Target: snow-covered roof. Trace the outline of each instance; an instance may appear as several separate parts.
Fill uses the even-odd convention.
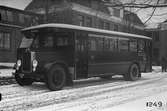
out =
[[[94,28],[80,26],[67,24],[60,24],[54,23],[51,23],[47,24],[43,24],[39,25],[26,28],[22,29],[22,31],[32,30],[44,28],[62,28],[69,29],[80,30],[92,32],[107,34],[117,35],[120,36],[129,37],[140,38],[147,39],[151,39],[151,38],[146,36],[133,34],[121,32],[113,31],[105,30]]]

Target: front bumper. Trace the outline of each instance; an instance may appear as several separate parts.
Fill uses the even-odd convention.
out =
[[[21,77],[31,77],[37,74],[33,73],[27,73],[23,72],[25,73],[21,72],[14,72],[12,73],[15,77],[15,75],[19,75]]]
[[[13,76],[18,75],[21,77],[19,78],[31,78],[38,81],[42,79],[44,79],[44,75],[34,72],[30,73],[27,73],[23,72],[25,73],[21,72],[16,72],[18,71],[14,72],[13,73],[12,72]]]

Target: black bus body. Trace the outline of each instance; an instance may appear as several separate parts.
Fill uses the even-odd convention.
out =
[[[73,80],[86,78],[93,77],[100,77],[105,78],[110,77],[117,74],[124,76],[125,80],[129,80],[133,81],[139,79],[141,76],[141,72],[147,72],[151,71],[151,53],[152,47],[151,38],[145,36],[105,30],[98,29],[78,26],[65,24],[54,24],[44,24],[36,26],[23,29],[22,32],[25,36],[22,41],[20,47],[17,51],[17,61],[15,66],[16,72],[14,73],[16,81],[20,85],[31,85],[35,81],[45,82],[50,90],[58,90],[62,89],[64,85],[69,85],[73,83]]]

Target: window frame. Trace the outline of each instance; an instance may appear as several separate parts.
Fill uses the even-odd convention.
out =
[[[127,38],[120,38],[119,36],[118,41],[118,48],[119,52],[123,52],[121,51],[125,52],[129,52],[129,39]],[[125,42],[126,42],[126,43],[125,44]],[[126,47],[125,48],[125,46],[126,46]]]
[[[85,19],[85,17],[84,16],[79,14],[78,17],[79,26],[84,26],[85,24],[84,25]]]
[[[138,50],[138,44],[137,39],[130,39],[129,44],[129,51],[132,52],[137,52]]]
[[[85,22],[87,27],[92,27],[92,18],[90,17],[86,17],[86,18]]]
[[[7,21],[8,17],[7,19],[7,14],[6,10],[2,9],[0,9],[1,19],[1,21]]]
[[[11,33],[6,31],[0,31],[1,34],[2,34],[2,42],[0,43],[0,50],[11,50]],[[8,44],[7,45],[5,44],[7,39]],[[9,35],[7,36],[7,35]],[[7,37],[9,37],[7,38]],[[2,43],[2,45],[1,44]],[[6,46],[8,46],[6,47]]]

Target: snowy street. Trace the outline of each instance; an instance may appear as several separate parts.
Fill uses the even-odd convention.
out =
[[[121,76],[114,76],[112,79],[108,80],[97,78],[92,78],[85,80],[75,81],[74,86],[70,87],[66,87],[62,90],[53,92],[48,90],[44,83],[35,83],[31,86],[22,87],[16,84],[6,85],[0,86],[0,92],[2,95],[2,100],[0,103],[0,110],[5,111],[12,111],[10,110],[16,111],[20,110],[41,111],[166,111],[167,109],[167,73],[162,73],[159,67],[153,67],[154,71],[151,73],[143,73],[141,79],[137,81],[124,81]]]

